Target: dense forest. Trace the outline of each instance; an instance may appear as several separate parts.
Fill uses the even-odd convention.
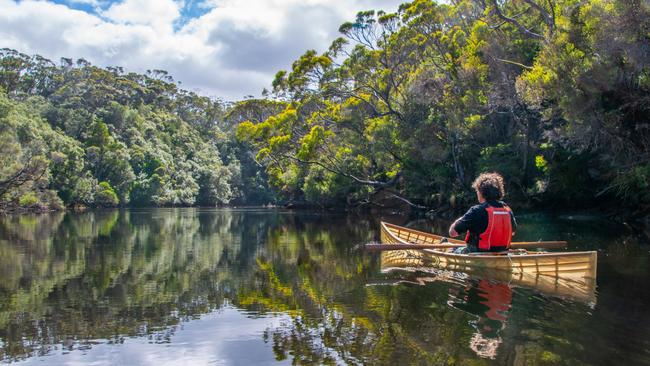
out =
[[[182,90],[165,71],[155,70],[143,75],[125,72],[120,67],[98,68],[83,60],[62,59],[60,64],[6,49],[0,54],[0,197],[3,207],[215,205],[233,203],[304,203],[325,207],[338,206],[373,207],[397,204],[441,210],[464,206],[475,200],[469,186],[477,173],[496,170],[506,177],[509,201],[515,206],[606,207],[608,211],[624,210],[631,216],[646,216],[650,210],[650,5],[646,0],[454,0],[447,4],[418,0],[401,5],[396,13],[365,11],[339,28],[342,35],[323,54],[308,50],[286,71],[278,72],[270,90],[263,98],[226,103]]]
[[[30,57],[13,50],[3,49],[0,53],[0,131],[1,146],[0,195],[4,209],[16,208],[57,209],[67,206],[77,207],[150,206],[213,206],[232,202],[267,203],[273,200],[267,188],[264,175],[247,151],[235,141],[233,129],[224,124],[227,120],[225,103],[180,89],[166,71],[153,70],[144,75],[124,72],[121,68],[98,68],[82,59],[75,61],[63,58],[59,66],[39,56]]]

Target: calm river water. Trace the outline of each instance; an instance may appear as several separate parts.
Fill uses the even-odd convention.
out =
[[[599,250],[597,287],[590,296],[576,298],[506,282],[456,275],[397,271],[382,273],[380,255],[359,251],[359,244],[377,240],[380,219],[417,228],[440,231],[448,222],[411,221],[398,217],[378,217],[269,210],[153,209],[0,217],[0,361],[7,363],[81,365],[240,365],[263,364],[520,365],[650,365],[650,245],[624,225],[533,215],[519,215],[518,240],[569,240],[571,250]]]

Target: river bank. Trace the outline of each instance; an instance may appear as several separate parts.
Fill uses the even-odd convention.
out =
[[[88,211],[105,211],[131,209],[186,208],[215,209],[281,209],[299,212],[304,211],[317,211],[335,213],[341,213],[352,212],[376,214],[389,213],[393,215],[400,215],[415,218],[425,218],[429,220],[445,220],[450,221],[463,214],[466,208],[462,207],[455,208],[445,206],[434,209],[430,208],[415,208],[400,201],[401,205],[389,206],[385,205],[379,206],[335,206],[325,207],[304,201],[302,202],[289,202],[282,204],[250,205],[222,205],[217,207],[209,206],[177,206],[155,207],[128,206],[108,207],[93,207],[78,205],[72,207],[50,208],[40,206],[26,207],[20,207],[16,205],[9,207],[0,205],[0,215],[5,216],[9,215],[44,214],[63,212],[82,213]],[[610,222],[625,225],[633,229],[641,237],[650,242],[650,215],[643,216],[631,215],[630,211],[621,210],[608,212],[598,212],[594,210],[578,210],[555,208],[537,208],[529,206],[520,207],[515,204],[513,208],[517,217],[546,216],[553,216],[568,222]]]

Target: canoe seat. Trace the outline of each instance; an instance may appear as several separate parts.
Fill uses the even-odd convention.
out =
[[[497,255],[525,255],[530,253],[526,250],[524,249],[510,249],[512,250],[497,252],[476,252],[468,253],[468,255]]]
[[[497,256],[504,256],[512,253],[508,252],[509,251],[503,251],[501,252],[475,252],[467,253],[467,255],[476,256],[490,255]]]

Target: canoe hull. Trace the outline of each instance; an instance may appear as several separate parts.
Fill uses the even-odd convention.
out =
[[[527,252],[530,254],[507,254],[495,255],[487,253],[473,254],[457,254],[445,250],[423,249],[412,252],[424,252],[428,258],[427,262],[432,266],[455,271],[466,271],[485,269],[521,274],[537,274],[553,276],[562,276],[588,278],[596,279],[597,259],[597,252],[593,251],[577,252],[558,252],[554,253],[546,252]],[[382,222],[381,226],[381,244],[435,244],[440,242],[441,236],[419,232]],[[464,243],[458,240],[448,239],[448,243]]]
[[[385,251],[381,253],[381,264],[382,272],[390,272],[395,270],[428,274],[424,277],[417,276],[419,282],[427,282],[447,278],[454,282],[458,276],[453,274],[461,272],[469,276],[506,282],[512,285],[534,289],[545,294],[579,300],[591,305],[595,304],[597,253],[593,251],[589,252],[572,252],[538,253],[519,255],[467,255],[450,253],[446,250],[399,250]],[[382,223],[381,244],[403,244],[407,243],[434,244],[440,241],[441,236],[419,232],[387,223]],[[402,238],[408,237],[407,231],[411,231],[411,243]],[[448,240],[451,244],[461,242],[456,240]],[[424,238],[422,234],[431,235]],[[400,228],[405,231],[400,233]]]

